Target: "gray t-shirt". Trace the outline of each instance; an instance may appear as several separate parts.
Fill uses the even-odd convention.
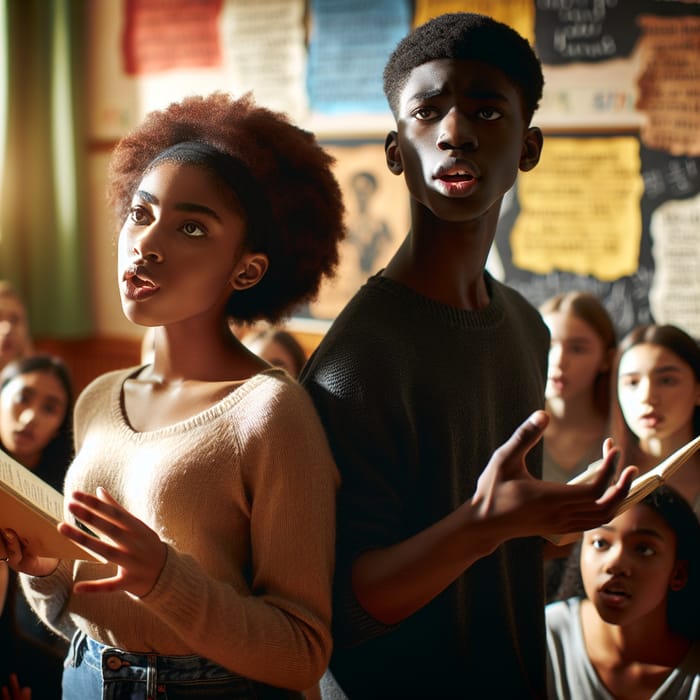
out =
[[[580,598],[571,598],[565,601],[554,602],[546,607],[547,640],[547,677],[549,697],[559,700],[614,700],[598,676],[588,656],[584,641],[580,615]],[[700,700],[700,642],[695,642],[682,663],[673,670],[649,700]]]

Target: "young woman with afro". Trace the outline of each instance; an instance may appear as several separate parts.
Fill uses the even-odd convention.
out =
[[[341,194],[331,170],[332,160],[310,134],[290,124],[285,116],[257,106],[249,95],[238,99],[220,93],[189,98],[151,114],[116,146],[111,162],[109,198],[119,223],[118,278],[123,312],[132,323],[156,327],[153,363],[107,374],[95,380],[78,398],[75,414],[76,456],[65,479],[66,511],[60,532],[98,554],[106,563],[62,561],[39,556],[21,546],[21,533],[3,532],[0,551],[22,575],[24,589],[35,610],[51,626],[72,640],[63,677],[63,697],[297,697],[323,674],[331,651],[330,625],[337,473],[321,424],[305,391],[289,376],[248,351],[229,330],[229,320],[276,322],[317,293],[322,277],[333,274],[344,230]],[[80,521],[96,536],[76,526]]]

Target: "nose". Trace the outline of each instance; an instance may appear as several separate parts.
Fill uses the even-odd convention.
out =
[[[473,150],[478,147],[478,143],[476,135],[469,119],[460,110],[457,106],[453,106],[445,115],[441,121],[437,145],[438,149],[443,150]]]
[[[131,239],[131,252],[134,257],[153,262],[160,262],[163,258],[163,253],[160,239],[158,223],[154,222],[148,226],[140,228],[138,232]]]
[[[26,407],[19,415],[19,422],[23,427],[28,425],[33,422],[36,417],[36,412],[34,407]]]
[[[640,402],[652,405],[657,402],[657,398],[653,383],[650,378],[646,377],[639,381],[639,396]]]
[[[630,561],[624,547],[620,544],[611,547],[608,551],[605,566],[606,572],[612,575],[620,575],[627,576],[631,575]]]
[[[554,343],[550,345],[549,356],[549,362],[550,366],[555,367],[561,367],[565,364],[565,360],[566,354],[561,344],[559,343]]]

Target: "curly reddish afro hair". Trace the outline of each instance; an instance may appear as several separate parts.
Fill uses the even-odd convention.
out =
[[[338,262],[338,246],[346,233],[341,191],[331,169],[335,160],[319,146],[313,134],[291,124],[285,115],[256,105],[251,94],[237,98],[218,92],[207,96],[191,96],[162,110],[149,113],[141,124],[117,144],[110,162],[108,199],[121,227],[129,211],[134,193],[153,160],[166,149],[183,142],[198,142],[212,147],[242,164],[250,175],[258,192],[257,201],[256,226],[249,225],[247,245],[251,251],[265,253],[269,260],[268,270],[259,283],[246,291],[232,293],[227,309],[229,316],[244,322],[265,319],[273,323],[292,313],[299,306],[315,298],[323,278],[333,276]]]

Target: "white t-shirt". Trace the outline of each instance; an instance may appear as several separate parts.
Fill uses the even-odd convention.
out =
[[[547,677],[549,696],[558,700],[615,700],[598,677],[586,651],[580,617],[580,597],[551,603],[546,608],[547,640]],[[649,700],[700,700],[700,642],[695,642],[682,663],[673,670]]]

